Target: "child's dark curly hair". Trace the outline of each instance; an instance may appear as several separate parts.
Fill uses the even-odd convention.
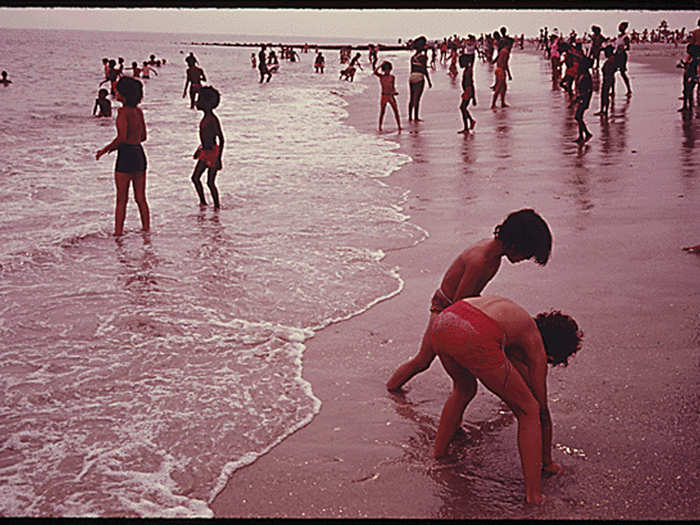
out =
[[[198,97],[198,101],[201,102],[202,106],[207,107],[211,109],[215,109],[219,105],[220,99],[220,92],[211,86],[206,86],[201,88]]]
[[[569,357],[576,353],[580,349],[583,333],[579,328],[575,320],[569,316],[561,313],[560,311],[552,311],[538,314],[534,320],[540,332],[548,359],[548,363],[554,366],[560,365],[567,366]]]
[[[132,77],[125,76],[120,78],[115,87],[125,100],[126,106],[134,107],[138,105],[142,99],[143,95],[143,86],[140,81]]]
[[[516,251],[527,259],[534,257],[538,264],[545,265],[550,257],[552,242],[552,235],[546,222],[532,209],[522,209],[508,215],[504,222],[496,227],[494,231],[495,238],[501,241],[505,247]]]

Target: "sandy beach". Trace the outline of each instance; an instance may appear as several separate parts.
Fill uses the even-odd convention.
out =
[[[629,70],[634,95],[627,100],[620,79],[611,117],[606,121],[593,116],[600,103],[596,92],[585,118],[594,138],[583,148],[573,143],[577,130],[565,93],[551,86],[549,67],[538,51],[515,49],[510,63],[513,74],[507,97],[510,108],[490,110],[492,67],[479,62],[475,72],[478,106],[469,109],[478,123],[473,135],[460,135],[459,80],[452,81],[442,65],[432,74],[434,86],[423,94],[420,123],[406,123],[408,54],[394,65],[404,130],[397,135],[392,113],[386,112],[384,137],[396,141],[413,160],[385,182],[410,191],[403,211],[430,236],[417,246],[387,253],[385,262],[397,268],[405,286],[401,293],[358,316],[323,329],[309,343],[304,355],[304,375],[323,404],[315,419],[251,465],[236,471],[211,506],[217,517],[372,518],[473,518],[684,519],[700,517],[700,487],[697,469],[699,422],[697,407],[700,257],[683,252],[680,247],[700,243],[700,177],[696,119],[684,121],[676,110],[680,106],[681,72],[674,67],[684,48],[672,48],[631,50]],[[554,459],[565,467],[563,474],[543,480],[545,505],[526,506],[515,437],[516,421],[505,405],[482,387],[465,413],[462,429],[445,461],[432,460],[431,451],[441,410],[452,384],[439,362],[409,382],[403,394],[387,393],[384,384],[396,367],[416,353],[428,318],[428,303],[447,266],[464,247],[488,236],[510,211],[533,207],[547,220],[555,238],[551,262],[542,268],[529,261],[514,265],[505,262],[483,294],[511,297],[533,314],[554,308],[574,316],[585,333],[583,348],[567,367],[550,370],[549,395],[554,427]],[[371,84],[366,93],[349,101],[349,124],[365,132],[376,133],[379,83],[366,72],[355,80]]]

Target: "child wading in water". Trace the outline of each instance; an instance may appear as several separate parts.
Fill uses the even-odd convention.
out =
[[[222,167],[221,161],[224,144],[224,138],[218,117],[212,112],[220,103],[220,93],[211,86],[201,88],[197,102],[197,108],[205,113],[200,123],[199,132],[201,144],[195,152],[193,158],[198,159],[191,178],[199,197],[201,206],[207,205],[200,179],[204,171],[208,170],[207,184],[210,190],[214,203],[215,209],[220,209],[219,194],[215,182],[216,174]],[[215,144],[217,136],[219,143]]]
[[[392,66],[391,62],[385,61],[379,67],[374,69],[374,74],[378,76],[381,88],[380,109],[378,130],[382,132],[382,126],[386,105],[390,104],[393,110],[399,133],[401,130],[400,118],[395,97],[398,93],[395,88],[395,77],[391,74]],[[377,72],[381,69],[382,73]]]
[[[141,144],[147,139],[146,127],[142,111],[138,106],[143,96],[143,84],[132,77],[122,77],[115,85],[116,97],[123,105],[118,111],[116,120],[117,136],[112,142],[96,152],[97,161],[106,153],[117,150],[117,156],[115,168],[116,199],[114,236],[122,236],[128,197],[129,183],[133,185],[135,200],[138,206],[143,230],[147,232],[150,230],[150,221],[149,208],[145,196],[147,160]]]
[[[592,64],[592,60],[586,57],[579,58],[579,73],[576,81],[577,97],[575,100],[576,104],[575,119],[578,125],[579,133],[577,139],[573,142],[584,143],[591,139],[592,135],[587,128],[583,120],[584,112],[589,107],[593,89],[592,79],[589,71]]]
[[[469,130],[474,128],[476,122],[469,112],[468,107],[470,101],[473,101],[474,105],[477,105],[473,80],[473,73],[474,55],[462,54],[459,58],[460,66],[464,68],[462,79],[462,86],[463,92],[461,96],[462,101],[460,107],[464,127],[465,128],[457,133],[469,133]]]
[[[538,264],[545,266],[551,253],[552,237],[549,228],[545,221],[532,209],[524,209],[509,214],[505,221],[496,227],[493,239],[485,239],[463,251],[452,263],[446,272],[438,289],[431,300],[429,323],[422,340],[419,352],[416,356],[399,366],[385,385],[389,391],[397,391],[416,374],[428,369],[436,354],[431,341],[430,331],[444,309],[464,298],[478,296],[487,284],[496,274],[500,266],[502,257],[506,256],[511,263],[516,263],[533,257]]]
[[[606,59],[602,67],[602,77],[603,75],[600,99],[601,104],[600,111],[594,114],[607,117],[611,98],[611,92],[614,86],[615,78],[616,65],[613,46],[609,45],[604,48],[604,54]]]
[[[95,101],[95,104],[93,108],[93,115],[95,115],[99,108],[99,113],[95,116],[100,117],[110,117],[112,112],[111,107],[111,102],[107,97],[109,93],[105,88],[98,90],[98,97]]]

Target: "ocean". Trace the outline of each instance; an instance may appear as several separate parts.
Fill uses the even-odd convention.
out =
[[[358,78],[354,83],[338,81],[338,52],[326,50],[327,74],[313,73],[313,51],[294,64],[284,60],[269,84],[259,84],[249,56],[258,49],[189,45],[206,41],[261,41],[260,37],[39,30],[3,30],[0,36],[0,66],[14,83],[0,89],[0,176],[4,182],[0,220],[0,372],[0,516],[213,516],[208,505],[235,470],[248,464],[312,420],[322,404],[303,375],[304,344],[321,328],[356,315],[402,290],[400,273],[383,262],[386,252],[415,245],[428,235],[402,211],[408,195],[383,181],[411,158],[396,151],[398,144],[347,126],[345,96],[363,93],[369,85]],[[147,126],[147,195],[151,211],[151,234],[141,234],[136,202],[129,200],[124,237],[114,240],[114,153],[95,161],[95,152],[116,136],[114,118],[100,119],[90,116],[103,74],[102,57],[141,62],[153,54],[168,61],[144,85],[143,109]],[[189,100],[182,97],[187,53],[194,52],[210,84],[222,92],[218,114],[226,140],[222,170],[217,178],[223,209],[200,208],[191,180],[201,112],[189,109]]]

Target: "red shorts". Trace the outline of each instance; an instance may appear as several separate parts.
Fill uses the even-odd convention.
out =
[[[431,339],[433,348],[438,356],[446,355],[452,358],[469,371],[478,376],[479,372],[498,368],[504,365],[507,359],[504,352],[505,335],[500,325],[490,317],[464,300],[460,300],[443,311],[436,320],[431,329]]]
[[[382,106],[388,103],[394,102],[395,104],[395,99],[393,94],[381,94],[380,103]]]
[[[463,101],[464,100],[469,101],[473,96],[474,87],[467,87],[463,92],[461,97]]]
[[[212,168],[217,166],[218,159],[219,153],[219,145],[215,144],[212,149],[199,149],[198,152],[197,159],[205,163],[208,167]]]

